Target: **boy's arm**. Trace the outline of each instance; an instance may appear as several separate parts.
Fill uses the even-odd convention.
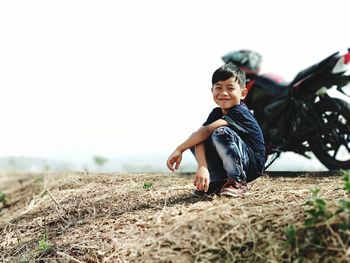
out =
[[[225,120],[221,119],[219,119],[209,125],[203,126],[194,133],[186,140],[175,149],[175,150],[170,156],[167,161],[167,167],[172,171],[173,171],[177,170],[181,162],[182,158],[182,153],[188,149],[201,143],[206,140],[215,129],[221,126],[227,126],[228,124]]]

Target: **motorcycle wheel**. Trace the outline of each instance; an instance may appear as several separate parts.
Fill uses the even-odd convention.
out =
[[[315,111],[321,123],[319,131],[310,142],[311,148],[313,152],[320,162],[330,170],[350,169],[350,104],[341,100],[332,98],[330,99],[321,99],[315,106]]]

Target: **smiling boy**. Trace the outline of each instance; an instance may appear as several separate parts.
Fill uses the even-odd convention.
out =
[[[186,140],[176,148],[174,152],[170,155],[167,161],[167,166],[172,172],[178,169],[182,159],[182,153],[188,149],[193,148],[198,166],[194,180],[194,184],[197,189],[195,193],[199,195],[215,193],[226,196],[242,196],[247,190],[247,183],[257,178],[263,172],[265,159],[265,149],[263,135],[260,128],[252,114],[247,107],[242,101],[247,94],[245,75],[236,65],[229,63],[219,68],[213,73],[212,80],[212,91],[213,99],[219,107],[213,109],[209,115],[206,122]]]

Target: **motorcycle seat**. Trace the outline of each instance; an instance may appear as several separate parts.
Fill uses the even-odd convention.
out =
[[[289,91],[287,83],[278,83],[275,81],[265,76],[260,76],[256,78],[256,80],[255,85],[262,88],[263,89],[267,92],[271,94],[273,98],[279,98],[287,96]]]

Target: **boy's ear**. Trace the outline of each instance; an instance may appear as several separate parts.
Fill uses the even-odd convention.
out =
[[[248,93],[248,90],[245,88],[243,88],[241,92],[241,99],[244,99]]]

